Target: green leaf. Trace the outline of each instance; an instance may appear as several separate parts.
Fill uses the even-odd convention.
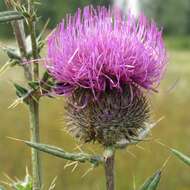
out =
[[[24,179],[24,180],[21,181],[21,180],[16,181],[14,185],[15,189],[18,190],[32,190],[32,177],[28,174],[28,170],[27,173]]]
[[[0,185],[0,190],[5,190],[5,188],[1,186]]]
[[[157,170],[159,171],[156,171],[153,175],[148,178],[147,179],[144,183],[140,188],[139,190],[156,190],[160,181],[161,175],[161,170]]]
[[[20,98],[26,95],[27,93],[28,95],[28,90],[25,88],[16,83],[14,83],[14,87],[16,88],[16,95]]]
[[[20,190],[32,190],[32,177],[28,174],[28,170],[26,167],[26,173],[27,171],[25,178],[22,180],[20,180],[16,178],[16,180],[10,178],[9,176],[5,175],[6,178],[7,176],[7,181],[3,182],[5,185],[9,187],[9,189]],[[1,189],[1,185],[0,188],[0,190],[2,190],[6,190],[3,188]]]
[[[176,156],[182,161],[188,165],[189,167],[190,165],[190,157],[182,153],[175,149],[171,149],[171,152]]]
[[[19,12],[15,11],[3,11],[5,12],[0,12],[0,23],[13,21],[23,19],[23,14],[22,16]]]
[[[10,59],[19,60],[21,60],[21,58],[18,52],[19,51],[17,51],[13,49],[4,49],[4,50],[7,54]]]
[[[10,11],[6,11],[0,12],[0,16],[4,16],[15,15],[19,14],[18,11],[12,10]]]
[[[6,53],[7,53],[7,54],[10,59],[19,60],[20,62],[21,59],[20,54],[18,49],[14,48],[8,47],[1,45],[0,47],[2,50],[3,51]]]
[[[39,82],[37,81],[29,81],[28,84],[33,90],[36,90],[39,86]]]
[[[150,184],[147,190],[156,190],[159,184],[161,177],[161,172],[157,174]]]
[[[104,160],[101,156],[96,156],[81,152],[82,153],[71,153],[67,152],[60,148],[53,146],[45,144],[31,142],[29,141],[24,141],[25,143],[31,147],[43,152],[50,154],[54,156],[68,160],[81,162],[83,163],[87,161],[88,161],[94,165],[95,166],[96,166],[101,163],[105,161]]]
[[[42,80],[42,82],[44,82],[48,81],[49,77],[50,79],[51,77],[48,71],[46,70],[43,75]]]

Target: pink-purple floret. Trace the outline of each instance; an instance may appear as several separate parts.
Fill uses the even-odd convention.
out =
[[[74,16],[68,15],[65,21],[63,20],[48,38],[48,53],[46,59],[46,67],[50,73],[60,85],[57,90],[61,93],[66,94],[79,87],[89,89],[94,93],[104,92],[108,88],[112,89],[115,88],[122,89],[122,85],[129,84],[135,84],[147,90],[154,90],[159,84],[165,70],[167,62],[166,49],[165,49],[162,37],[162,31],[160,31],[154,22],[149,22],[143,14],[137,19],[130,13],[124,18],[120,13],[104,7],[95,8],[86,6],[82,12],[80,8]]]

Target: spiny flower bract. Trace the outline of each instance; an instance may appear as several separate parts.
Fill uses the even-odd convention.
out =
[[[48,53],[46,59],[46,64],[47,68],[53,77],[58,81],[59,85],[56,91],[60,94],[66,94],[79,87],[92,90],[93,94],[105,92],[107,88],[114,89],[112,88],[122,89],[123,84],[136,84],[145,89],[151,90],[155,89],[160,82],[166,66],[166,52],[162,38],[162,32],[159,30],[154,22],[149,22],[145,16],[141,15],[138,20],[130,13],[125,17],[119,13],[103,7],[94,8],[88,5],[82,12],[79,8],[74,16],[68,15],[66,19],[61,22],[48,38]]]
[[[93,142],[97,141],[105,146],[113,145],[118,143],[122,141],[129,141],[133,138],[137,138],[140,132],[140,129],[144,128],[149,119],[149,106],[148,102],[146,98],[141,90],[134,86],[133,87],[136,93],[133,96],[130,92],[130,86],[126,85],[123,89],[123,93],[122,93],[116,89],[106,91],[106,92],[99,97],[98,101],[89,101],[87,105],[81,109],[77,109],[76,105],[83,105],[85,99],[90,93],[89,91],[85,91],[81,89],[76,90],[68,99],[67,103],[65,105],[65,121],[67,125],[67,131],[75,137],[85,142]]]

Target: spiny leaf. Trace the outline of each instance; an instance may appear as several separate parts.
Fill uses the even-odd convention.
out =
[[[46,82],[50,77],[50,75],[48,71],[46,70],[44,73],[42,78],[42,82]]]
[[[7,54],[10,59],[21,60],[20,54],[18,49],[10,47],[8,47],[2,44],[0,44],[0,49],[2,49],[6,54],[7,52]]]
[[[16,83],[14,83],[14,85],[16,89],[16,95],[20,98],[24,96],[28,93],[28,90],[20,85]]]
[[[176,156],[182,161],[188,165],[189,167],[190,165],[190,157],[182,153],[175,149],[171,149],[171,152]]]
[[[45,144],[38,143],[34,143],[29,141],[24,141],[25,143],[31,147],[41,151],[52,155],[58,157],[68,160],[82,162],[88,161],[94,165],[96,166],[104,161],[104,159],[102,157],[98,156],[96,156],[84,153],[83,152],[79,153],[71,153],[67,152],[60,148],[53,146]]]
[[[140,188],[139,190],[156,190],[156,189],[158,186],[161,176],[161,170],[157,170],[159,171],[156,171],[153,175],[148,178],[147,179],[144,183]]]
[[[29,81],[28,84],[33,90],[36,90],[39,86],[39,82],[37,81]]]
[[[23,14],[22,16],[19,12],[15,11],[3,11],[5,12],[1,12],[0,15],[0,23],[13,21],[23,19]]]
[[[152,181],[149,186],[147,190],[156,190],[159,184],[161,177],[161,172],[159,172]]]
[[[3,16],[16,15],[20,14],[17,12],[19,11],[12,10],[10,11],[6,11],[0,12],[0,17]]]
[[[12,189],[17,190],[32,190],[32,178],[27,172],[26,175],[24,179],[22,180],[20,180],[16,178],[15,180],[11,178],[7,175],[5,173],[5,177],[7,178],[7,181],[3,181],[1,182]],[[1,189],[0,187],[0,190],[4,190],[5,189]]]
[[[7,55],[10,59],[19,60],[20,62],[21,58],[20,55],[15,51],[14,51],[10,49],[8,50],[9,49],[5,50],[7,54]]]

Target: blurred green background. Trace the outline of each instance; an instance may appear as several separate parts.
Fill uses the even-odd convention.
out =
[[[190,0],[141,0],[141,8],[150,18],[154,18],[160,26],[164,26],[164,33],[166,45],[168,49],[170,63],[167,70],[165,79],[162,81],[159,93],[153,95],[151,99],[153,122],[164,116],[164,118],[153,131],[153,139],[159,138],[163,143],[176,148],[190,155],[190,89],[189,91],[190,78]],[[25,166],[30,167],[30,152],[29,148],[18,142],[9,139],[6,137],[14,137],[22,139],[29,139],[27,109],[24,105],[20,105],[14,109],[8,109],[8,107],[16,98],[13,87],[12,82],[24,83],[23,74],[21,68],[14,68],[0,76],[0,181],[5,180],[4,173],[8,174],[9,176],[22,178],[25,174]],[[116,159],[116,184],[118,190],[134,190],[134,180],[137,187],[149,176],[157,169],[160,168],[169,155],[168,151],[153,140],[140,144],[144,149],[134,146],[132,146],[127,150],[118,151]],[[96,168],[85,177],[80,178],[89,168],[90,164],[82,164],[72,173],[70,168],[64,169],[65,161],[42,153],[42,159],[43,173],[45,189],[49,186],[54,177],[58,175],[56,190],[105,190],[105,180],[103,176],[103,167]],[[41,134],[41,141],[45,143],[57,145],[64,148],[68,151],[74,150],[76,146],[76,142],[67,134],[63,130],[64,126],[63,115],[64,98],[52,99],[44,98],[41,102],[40,114]],[[42,4],[39,8],[41,16],[39,27],[49,18],[51,19],[50,28],[55,27],[58,22],[64,17],[67,12],[73,12],[78,8],[90,3],[98,5],[103,4],[108,5],[110,1],[86,0],[41,0]],[[176,159],[172,157],[164,171],[159,190],[190,190],[190,169]],[[13,44],[12,31],[8,24],[0,25],[0,43]],[[83,147],[86,152],[102,152],[101,148],[97,145],[90,145]],[[0,51],[0,67],[6,62],[7,57]],[[4,5],[2,0],[0,2],[0,10],[4,10]]]

